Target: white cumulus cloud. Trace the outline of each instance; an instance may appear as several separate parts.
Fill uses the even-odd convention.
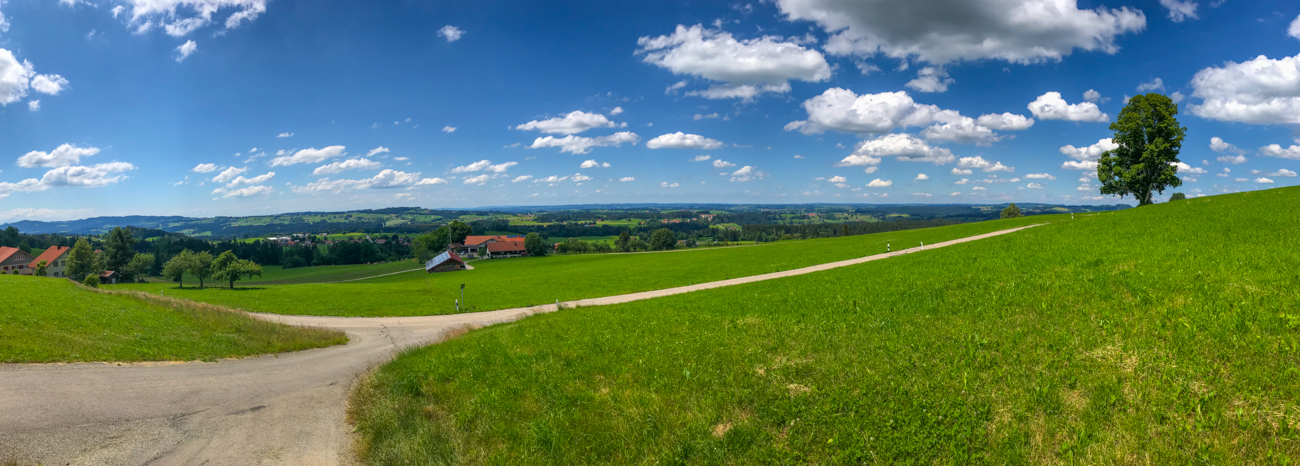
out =
[[[88,157],[99,153],[100,149],[93,147],[82,148],[71,144],[62,144],[50,152],[38,151],[32,151],[18,158],[16,164],[21,167],[29,168],[36,167],[64,167],[78,164],[81,157]]]
[[[372,157],[379,154],[391,152],[390,149],[383,146],[379,146],[371,150],[367,153],[366,157]]]
[[[881,157],[894,156],[900,161],[927,162],[941,165],[953,162],[957,159],[948,149],[929,146],[925,141],[905,133],[894,133],[884,135],[878,138],[859,142],[852,154],[839,162],[837,166],[879,165]]]
[[[214,182],[221,183],[225,183],[233,179],[237,176],[247,172],[248,168],[246,167],[239,168],[235,167],[229,167],[211,180]]]
[[[493,164],[488,160],[484,159],[464,166],[459,166],[452,169],[449,173],[463,173],[484,171],[494,173],[503,173],[513,166],[518,165],[518,163],[512,161],[499,164]]]
[[[1068,104],[1061,96],[1060,92],[1047,92],[1026,106],[1036,118],[1047,120],[1061,120],[1081,122],[1105,122],[1109,120],[1109,115],[1101,112],[1096,104],[1091,102],[1083,102],[1076,104]]]
[[[515,126],[516,130],[534,130],[545,133],[562,134],[574,134],[595,128],[614,128],[620,126],[601,114],[578,111],[573,111],[560,117],[543,120],[536,120]],[[626,123],[620,125],[625,127]]]
[[[927,174],[921,173],[915,177],[913,181],[925,181],[930,179]]]
[[[234,10],[223,22],[226,29],[234,29],[246,21],[250,22],[266,11],[267,0],[126,0],[125,3],[131,7],[128,25],[134,27],[135,33],[143,33],[152,29],[155,25],[162,27],[167,34],[176,37],[183,37],[212,23],[215,15],[224,10]],[[115,17],[123,11],[114,8],[113,13]]]
[[[320,166],[316,168],[312,173],[314,175],[323,175],[332,174],[355,169],[376,169],[382,165],[378,162],[363,158],[351,159]]]
[[[999,162],[989,162],[978,155],[973,157],[963,157],[958,160],[958,168],[971,169],[979,169],[985,172],[1014,172],[1014,167],[1006,166]]]
[[[446,39],[447,42],[454,42],[460,39],[463,35],[464,31],[457,27],[451,25],[447,25],[438,30],[438,35]]]
[[[538,138],[528,147],[534,149],[548,147],[559,147],[561,153],[568,152],[575,154],[585,154],[595,147],[618,146],[626,142],[634,145],[640,141],[640,137],[631,132],[619,132],[611,135],[592,138],[570,135],[560,138],[549,136]]]
[[[668,148],[675,149],[685,149],[708,150],[720,148],[724,146],[723,142],[698,135],[677,132],[675,133],[664,134],[647,141],[646,147],[652,149]]]
[[[1240,63],[1227,62],[1221,67],[1204,68],[1195,74],[1191,82],[1193,89],[1192,96],[1203,99],[1201,104],[1189,104],[1191,112],[1198,116],[1209,119],[1257,124],[1300,124],[1300,55],[1273,60],[1262,55],[1252,60]]]
[[[1096,162],[1102,154],[1108,151],[1117,149],[1119,145],[1113,142],[1113,138],[1103,138],[1096,143],[1082,148],[1071,145],[1064,146],[1059,149],[1062,154],[1079,161],[1085,161]]]
[[[1278,144],[1272,144],[1259,149],[1259,154],[1266,156],[1295,160],[1300,160],[1300,146],[1293,145],[1288,148],[1284,148]]]
[[[209,173],[214,171],[218,169],[218,166],[216,164],[208,163],[203,163],[195,166],[191,171],[197,173]]]
[[[679,24],[671,35],[639,38],[637,54],[644,54],[643,61],[669,70],[675,74],[693,76],[716,82],[709,89],[687,93],[712,99],[733,98],[749,99],[766,92],[783,93],[790,91],[790,80],[813,82],[825,81],[831,77],[831,67],[819,51],[803,47],[796,39],[787,40],[776,35],[738,41],[730,33],[697,25],[688,27]],[[683,86],[684,82],[669,88],[668,93]]]
[[[274,158],[269,162],[270,166],[287,166],[306,163],[318,163],[331,158],[339,157],[345,155],[345,147],[340,145],[326,147],[319,149],[311,148],[299,150],[291,155],[285,155]]]
[[[1024,176],[1028,179],[1039,179],[1056,180],[1056,177],[1050,174],[1046,173],[1042,173],[1040,174],[1028,174]]]
[[[892,180],[887,180],[875,179],[866,185],[867,187],[878,188],[890,187],[893,183]]]
[[[1160,0],[1160,4],[1169,10],[1168,16],[1173,23],[1180,23],[1188,19],[1198,19],[1196,12],[1198,5],[1195,1],[1188,0],[1184,1],[1176,0]]]

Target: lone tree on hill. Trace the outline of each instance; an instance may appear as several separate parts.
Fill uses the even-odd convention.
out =
[[[1023,215],[1020,209],[1012,202],[1008,207],[1002,210],[1000,218],[1005,219],[1022,217]]]
[[[536,256],[544,256],[547,252],[547,247],[544,241],[538,233],[534,232],[531,232],[526,235],[524,245],[529,255]]]
[[[249,260],[238,259],[232,251],[225,251],[214,260],[212,264],[213,274],[214,279],[228,282],[231,289],[234,289],[234,282],[246,277],[261,276],[262,269],[261,265]]]
[[[1187,196],[1183,193],[1179,192],[1177,193],[1173,193],[1170,198],[1169,201],[1185,200]]]
[[[666,228],[662,228],[653,232],[651,236],[650,245],[652,250],[665,250],[674,249],[677,241],[674,232]]]
[[[1177,176],[1178,155],[1187,129],[1181,126],[1176,118],[1178,107],[1172,100],[1162,94],[1150,93],[1132,97],[1110,129],[1116,132],[1113,141],[1119,147],[1103,153],[1098,162],[1098,178],[1102,185],[1100,189],[1101,194],[1133,195],[1141,205],[1153,204],[1153,193],[1183,184]]]
[[[69,254],[67,266],[67,275],[72,278],[76,279],[80,279],[97,272],[96,267],[96,258],[94,252],[89,243],[85,238],[81,238],[75,244]]]

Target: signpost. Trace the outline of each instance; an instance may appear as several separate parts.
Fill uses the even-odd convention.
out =
[[[465,284],[462,283],[460,286],[461,294],[461,298],[459,302],[462,307],[465,303],[464,298],[464,294]]]

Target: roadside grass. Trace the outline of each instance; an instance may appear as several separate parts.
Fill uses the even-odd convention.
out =
[[[405,353],[376,370],[354,390],[349,416],[359,434],[359,455],[370,464],[1295,464],[1300,456],[1300,225],[1300,187],[1195,199],[1076,218],[1007,235],[820,273],[611,306],[571,309],[477,330],[452,340]]]
[[[460,284],[465,284],[466,311],[482,311],[518,307],[668,288],[792,269],[886,252],[887,243],[895,250],[980,234],[1024,225],[1059,220],[1068,216],[1041,216],[847,237],[785,242],[730,248],[706,248],[655,253],[568,255],[473,261],[474,270],[431,274],[416,272],[348,283],[248,286],[233,290],[216,287],[178,289],[172,284],[114,284],[113,289],[128,289],[159,293],[250,311],[296,315],[369,316],[400,316],[456,314],[455,301],[460,298]]]
[[[207,360],[292,351],[343,344],[349,340],[339,331],[285,325],[255,319],[242,313],[207,304],[128,291],[108,291],[85,288],[64,279],[23,276],[0,275],[0,346],[0,363],[115,361]]]

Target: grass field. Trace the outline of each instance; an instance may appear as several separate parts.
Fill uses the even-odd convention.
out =
[[[86,289],[64,279],[23,276],[0,275],[0,343],[0,363],[117,361],[206,360],[299,350],[346,343],[347,339],[341,332],[288,326],[254,319],[240,313],[217,309],[213,306],[157,297],[142,298],[121,293],[113,294]]]
[[[381,367],[356,389],[351,405],[364,461],[375,464],[1296,464],[1300,450],[1300,187],[1194,199],[1061,221],[1013,234],[826,272],[613,306],[573,309],[478,330],[444,343],[412,351]]]
[[[887,243],[897,249],[948,240],[1028,224],[1062,219],[1055,216],[1026,218],[848,237],[786,242],[731,248],[713,248],[657,253],[570,255],[474,261],[475,270],[433,274],[409,273],[350,283],[248,286],[233,290],[217,288],[179,290],[173,284],[140,284],[114,285],[116,289],[132,289],[156,293],[165,289],[169,295],[251,311],[303,315],[396,316],[454,314],[454,300],[460,297],[459,284],[466,284],[465,297],[470,311],[493,310],[667,288],[791,269],[885,252]]]
[[[263,265],[263,276],[240,279],[235,284],[236,288],[253,286],[334,282],[358,279],[421,268],[420,264],[410,260],[377,264],[368,264],[319,266],[284,269],[279,266]],[[185,288],[198,287],[199,281],[194,277],[187,274],[183,282]],[[177,287],[178,285],[159,277],[150,277],[153,282],[165,287]],[[228,284],[209,279],[204,282],[204,287],[228,287]]]

